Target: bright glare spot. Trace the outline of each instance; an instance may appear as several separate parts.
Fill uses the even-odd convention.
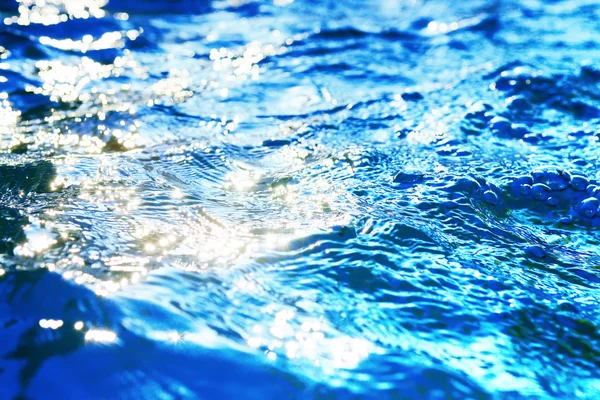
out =
[[[156,246],[153,244],[149,243],[145,245],[145,250],[149,252],[154,252],[156,250]]]
[[[173,331],[169,333],[168,334],[168,340],[174,343],[176,343],[182,340],[184,336],[184,334],[182,333],[178,333],[177,331]]]
[[[361,361],[368,356],[371,351],[371,345],[367,340],[353,339],[347,340],[333,340],[330,346],[334,356],[334,362],[338,368],[347,368],[349,369],[356,368]]]
[[[304,359],[309,360],[317,366],[321,366],[327,370],[338,369],[354,369],[366,358],[372,353],[378,351],[371,342],[360,338],[354,338],[332,331],[323,320],[314,320],[298,321],[298,316],[290,310],[283,310],[276,314],[268,331],[264,331],[255,327],[252,335],[247,341],[248,346],[255,349],[265,347],[265,353],[269,359],[274,360],[279,356],[284,356],[290,359]],[[282,352],[275,353],[276,349],[282,348]]]
[[[260,173],[254,173],[248,170],[239,170],[241,171],[230,172],[226,177],[226,181],[225,188],[233,190],[242,191],[248,190],[255,186],[257,182],[260,177]]]
[[[100,330],[92,329],[85,333],[85,340],[90,341],[104,343],[113,343],[117,340],[117,336],[115,332],[107,330]]]
[[[287,357],[291,359],[296,358],[297,354],[298,351],[300,346],[298,342],[294,341],[289,341],[291,342],[286,343],[285,347],[286,349],[286,353]]]
[[[174,188],[172,195],[174,199],[182,199],[184,196],[184,194],[182,190],[178,188],[176,188],[175,190]]]
[[[59,328],[63,326],[63,322],[62,320],[44,319],[43,319],[39,321],[40,328],[41,327],[45,329],[52,329],[54,330]]]
[[[79,321],[74,324],[74,329],[79,331],[79,330],[83,329],[84,325],[85,324],[81,321]]]
[[[48,234],[41,232],[38,232],[27,235],[29,240],[22,245],[16,246],[14,250],[14,254],[19,256],[26,257],[32,257],[49,248],[56,243],[56,240]]]
[[[261,339],[259,338],[253,337],[249,339],[248,340],[248,345],[253,348],[257,348],[261,346]]]
[[[193,95],[193,92],[189,90],[189,72],[185,70],[170,70],[168,77],[162,79],[155,83],[152,87],[153,92],[157,95],[162,96],[171,97],[174,102],[178,103]]]

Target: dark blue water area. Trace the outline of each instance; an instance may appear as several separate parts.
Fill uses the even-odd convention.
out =
[[[600,399],[600,3],[594,0],[368,0],[362,1],[0,0],[0,399]]]

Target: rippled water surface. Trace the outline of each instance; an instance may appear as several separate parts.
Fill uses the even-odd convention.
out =
[[[2,399],[485,399],[600,398],[600,148],[600,4],[595,0],[347,0],[201,1],[183,0],[0,0],[0,386]]]

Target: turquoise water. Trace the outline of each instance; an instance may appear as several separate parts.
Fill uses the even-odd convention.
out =
[[[266,1],[0,0],[0,293],[0,399],[600,399],[600,253],[600,148],[600,5],[597,1],[511,0],[454,2],[448,0]]]

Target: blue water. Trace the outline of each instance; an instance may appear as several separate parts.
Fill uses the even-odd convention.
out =
[[[595,0],[348,0],[202,1],[180,0],[0,0],[0,399],[600,399],[600,177],[600,3]]]

